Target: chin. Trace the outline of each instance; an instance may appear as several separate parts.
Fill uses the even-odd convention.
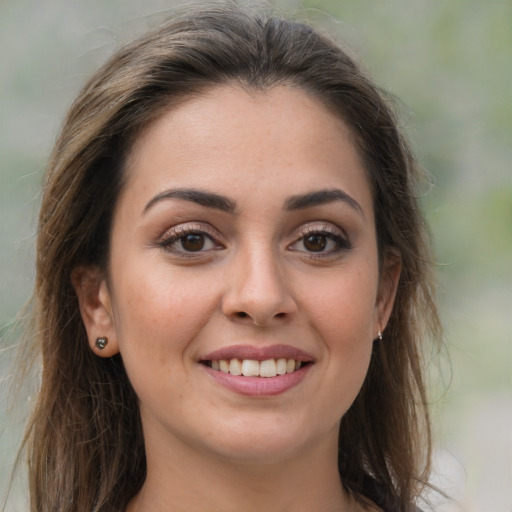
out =
[[[240,420],[224,429],[218,431],[216,436],[209,438],[210,446],[225,459],[242,464],[261,464],[268,465],[286,461],[299,455],[309,446],[324,442],[332,437],[328,431],[317,432],[312,429],[311,418],[305,418],[306,422],[294,425],[289,419],[281,418],[276,422],[260,416],[257,421],[245,420]],[[338,429],[336,425],[331,431],[334,435],[334,441],[337,446],[337,435]]]

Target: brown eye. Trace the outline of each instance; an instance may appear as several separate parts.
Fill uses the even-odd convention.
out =
[[[327,237],[322,234],[312,234],[304,237],[303,242],[305,249],[312,252],[321,252],[326,248],[327,244]]]
[[[330,257],[352,248],[352,245],[346,236],[342,235],[341,231],[330,225],[322,225],[318,230],[313,227],[305,226],[301,236],[297,238],[295,242],[288,246],[289,250],[300,252],[312,258]]]
[[[198,233],[191,233],[186,235],[181,238],[181,244],[182,248],[186,251],[192,252],[199,251],[203,249],[205,244],[205,235]]]
[[[219,250],[224,247],[219,243],[210,234],[194,229],[189,229],[179,226],[165,236],[159,245],[169,252],[183,256],[202,253],[206,253],[213,250]]]

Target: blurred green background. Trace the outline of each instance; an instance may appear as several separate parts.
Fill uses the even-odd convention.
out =
[[[422,200],[434,234],[440,275],[439,299],[451,361],[444,357],[441,373],[434,371],[436,385],[432,386],[433,416],[436,433],[436,482],[459,502],[437,502],[436,510],[444,512],[512,512],[512,351],[511,347],[512,283],[512,2],[503,0],[331,0],[305,1],[284,0],[272,2],[284,12],[298,12],[337,36],[368,68],[378,84],[398,97],[403,123],[422,165],[435,178],[436,184]],[[119,44],[156,25],[176,2],[161,0],[53,0],[0,0],[0,311],[0,330],[5,334],[19,309],[29,296],[33,278],[33,246],[40,187],[44,166],[64,113],[83,82]],[[20,411],[7,413],[9,365],[13,362],[15,335],[4,335],[0,357],[0,497],[4,494],[20,435],[24,402]],[[23,488],[6,510],[22,510]]]

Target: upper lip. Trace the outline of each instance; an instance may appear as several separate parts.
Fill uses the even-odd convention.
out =
[[[247,359],[262,361],[270,359],[278,359],[282,358],[291,359],[304,362],[313,362],[314,358],[309,354],[293,346],[283,344],[279,344],[268,346],[257,346],[240,344],[224,347],[200,357],[200,361],[224,360],[228,360],[236,358],[240,360]]]

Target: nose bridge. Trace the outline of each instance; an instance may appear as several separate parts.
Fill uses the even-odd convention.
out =
[[[254,242],[240,249],[236,255],[230,273],[227,279],[228,283],[223,305],[224,313],[232,319],[243,319],[250,320],[257,325],[264,325],[278,319],[282,320],[291,316],[295,310],[296,306],[279,257],[270,243]]]

